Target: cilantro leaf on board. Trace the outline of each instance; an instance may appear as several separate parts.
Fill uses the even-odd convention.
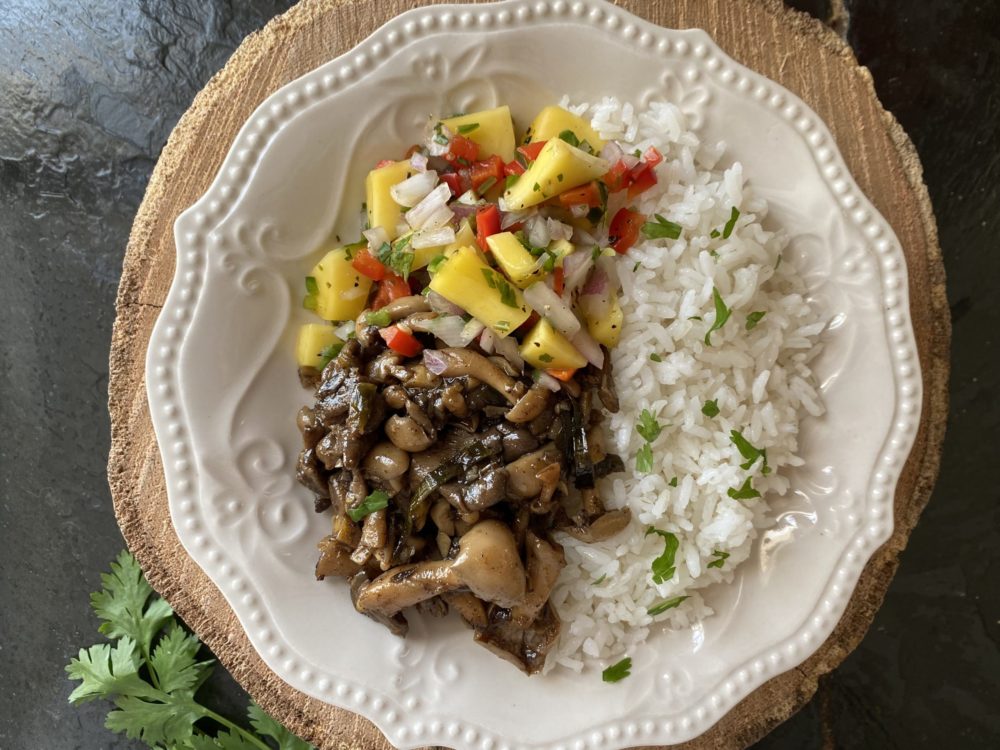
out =
[[[268,737],[276,741],[279,750],[311,750],[311,746],[290,732],[265,712],[256,704],[251,702],[248,707],[247,712],[251,725],[258,735],[262,737]]]
[[[104,621],[98,629],[101,633],[111,638],[130,637],[139,647],[142,653],[147,654],[153,637],[173,615],[172,609],[166,601],[157,597],[147,603],[154,589],[144,579],[140,566],[128,552],[123,551],[111,565],[111,572],[100,575],[103,585],[102,591],[91,594],[90,600],[93,611]]]

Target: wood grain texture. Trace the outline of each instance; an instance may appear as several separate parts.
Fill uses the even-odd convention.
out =
[[[396,0],[306,0],[246,39],[222,71],[211,80],[173,131],[154,171],[130,237],[120,285],[111,352],[109,396],[112,430],[109,476],[116,514],[126,539],[153,585],[213,650],[223,664],[266,710],[321,748],[333,750],[390,750],[391,746],[368,721],[298,693],[269,671],[256,654],[221,594],[184,551],[170,523],[162,468],[145,395],[144,364],[149,335],[173,277],[175,251],[172,228],[176,217],[206,191],[241,125],[267,94],[355,45],[388,19],[415,4]],[[849,47],[828,28],[774,0],[623,0],[619,5],[658,24],[672,28],[703,27],[732,57],[795,92],[826,121],[856,181],[894,228],[907,257],[912,316],[924,379],[924,401],[920,429],[896,491],[894,535],[870,560],[844,615],[828,641],[802,665],[771,680],[745,699],[715,727],[683,748],[744,748],[801,708],[816,691],[818,678],[836,667],[859,643],[881,603],[909,535],[931,493],[937,471],[946,418],[950,327],[943,268],[932,211],[914,147],[893,117],[878,103],[868,71],[857,63]]]

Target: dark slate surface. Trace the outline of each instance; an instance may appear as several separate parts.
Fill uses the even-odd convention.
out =
[[[86,596],[123,543],[112,513],[104,471],[109,444],[106,408],[107,360],[115,292],[128,231],[156,157],[173,125],[196,93],[245,36],[291,4],[285,0],[0,0],[0,426],[0,750],[139,747],[103,729],[104,705],[69,708],[63,666],[75,651],[97,639]],[[824,747],[877,748],[996,747],[1000,731],[1000,502],[993,470],[1000,417],[996,337],[1000,322],[994,287],[1000,278],[997,123],[1000,115],[1000,4],[989,0],[851,1],[847,38],[874,76],[882,101],[902,122],[919,149],[940,227],[955,329],[950,430],[938,489],[910,543],[885,603],[864,643],[823,685],[812,704],[758,745],[769,750]],[[221,670],[205,690],[232,717],[240,714],[246,697]],[[828,0],[796,0],[793,4],[823,18],[831,14]]]

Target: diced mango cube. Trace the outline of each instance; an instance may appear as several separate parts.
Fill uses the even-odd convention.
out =
[[[520,348],[522,358],[537,369],[576,369],[586,366],[587,360],[562,333],[556,330],[546,319],[542,317],[525,337]]]
[[[623,322],[623,311],[617,299],[612,304],[611,308],[607,315],[599,318],[587,318],[587,329],[591,336],[599,343],[609,349],[614,348],[618,343],[621,335]]]
[[[310,275],[315,279],[317,285],[315,312],[321,318],[331,321],[353,320],[364,309],[372,283],[371,279],[359,273],[352,265],[346,248],[338,248],[328,251],[312,270]]]
[[[329,349],[343,342],[335,334],[332,326],[328,324],[314,324],[310,323],[302,326],[299,330],[296,347],[298,367],[311,367],[317,369],[322,369],[328,359]]]
[[[479,145],[479,158],[482,159],[496,153],[506,162],[513,160],[516,145],[510,109],[506,104],[497,108],[454,117],[441,121],[453,134],[460,134]]]
[[[402,208],[392,198],[390,188],[413,175],[409,161],[400,161],[372,170],[366,178],[366,207],[369,228],[382,227],[391,241],[397,237],[397,226],[402,222]]]
[[[554,104],[545,108],[538,114],[526,133],[525,143],[543,141],[558,137],[565,131],[571,131],[581,143],[585,142],[590,145],[595,153],[599,153],[606,143],[590,125],[588,121]]]
[[[503,200],[508,210],[519,210],[536,205],[565,191],[577,187],[606,174],[610,166],[607,161],[591,155],[556,138],[548,140],[533,163],[503,195]]]

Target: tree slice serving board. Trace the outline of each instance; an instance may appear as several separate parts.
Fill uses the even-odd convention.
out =
[[[171,525],[162,467],[146,401],[144,365],[150,334],[175,272],[174,220],[207,190],[241,125],[263,99],[285,84],[353,47],[388,19],[418,4],[395,0],[305,0],[245,40],[226,65],[198,95],[169,138],[154,171],[133,226],[120,283],[110,359],[109,403],[112,431],[109,477],[116,515],[127,542],[151,582],[262,707],[320,748],[343,750],[388,750],[392,747],[368,720],[299,693],[270,672],[255,652],[221,593],[184,551]],[[620,1],[621,7],[667,28],[703,28],[736,60],[781,84],[802,98],[827,123],[854,178],[894,229],[907,258],[912,318],[924,381],[924,399],[919,433],[896,489],[893,536],[869,561],[841,621],[823,646],[800,666],[775,678],[753,692],[707,733],[681,746],[685,748],[744,748],[803,707],[817,689],[817,680],[840,664],[862,639],[884,597],[910,533],[929,498],[937,473],[946,420],[950,327],[943,268],[931,206],[915,149],[899,125],[877,100],[869,72],[858,64],[851,50],[831,29],[775,0],[672,0],[668,2]]]

